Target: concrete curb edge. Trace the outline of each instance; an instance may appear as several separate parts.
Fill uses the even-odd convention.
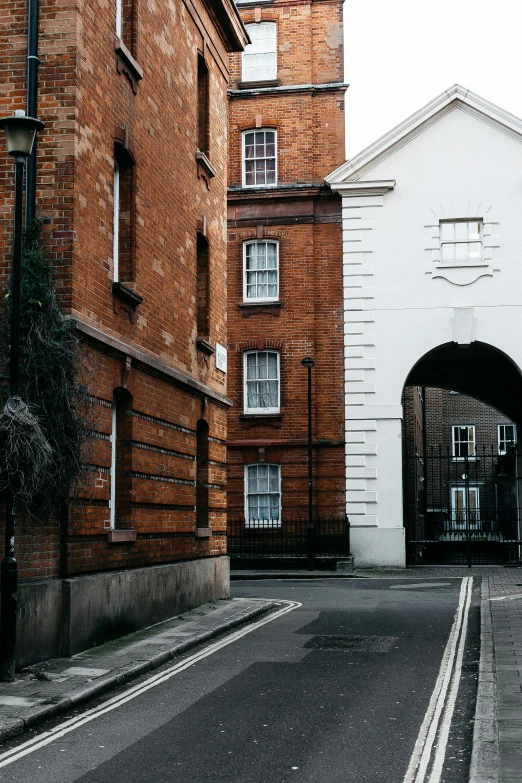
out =
[[[37,705],[27,717],[0,720],[0,743],[19,735],[43,722],[66,712],[78,705],[108,691],[112,688],[126,683],[149,671],[159,667],[170,660],[192,648],[225,632],[247,623],[259,616],[276,608],[278,604],[272,601],[259,601],[259,605],[239,617],[234,618],[201,634],[195,638],[180,642],[156,655],[149,660],[131,664],[101,677],[96,681],[77,688],[62,699],[50,705]]]
[[[479,672],[470,769],[469,783],[498,783],[500,761],[498,740],[496,678],[491,609],[489,583],[487,578],[483,578],[481,588],[481,631]]]

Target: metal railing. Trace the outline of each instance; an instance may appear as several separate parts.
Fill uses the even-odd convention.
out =
[[[338,518],[321,518],[313,520],[313,526],[309,526],[308,518],[284,519],[278,521],[234,519],[227,522],[228,553],[232,558],[297,557],[344,557],[350,553],[349,524],[347,516]]]
[[[428,448],[427,454],[404,454],[404,502],[405,522],[409,563],[478,564],[513,563],[520,561],[521,548],[519,494],[516,453],[512,448],[505,454],[499,454],[496,447],[474,449],[472,455],[459,457],[445,447]]]

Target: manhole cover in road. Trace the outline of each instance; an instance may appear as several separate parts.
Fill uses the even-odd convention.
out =
[[[326,650],[337,650],[349,652],[366,652],[383,653],[391,651],[396,643],[398,638],[393,636],[355,636],[316,635],[309,640],[305,645],[306,648]]]

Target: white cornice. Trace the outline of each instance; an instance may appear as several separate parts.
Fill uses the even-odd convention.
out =
[[[522,120],[460,85],[455,84],[355,156],[326,177],[326,182],[337,191],[342,184],[359,179],[367,171],[387,156],[394,150],[402,146],[427,127],[455,108],[460,108],[471,113],[502,131],[522,141]]]
[[[377,181],[351,182],[336,182],[331,185],[331,189],[345,197],[351,197],[370,196],[383,195],[387,192],[395,187],[396,180],[375,180]]]

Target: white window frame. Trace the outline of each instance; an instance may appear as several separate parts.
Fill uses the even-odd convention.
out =
[[[270,81],[277,79],[277,22],[266,21],[265,22],[251,23],[245,26],[248,34],[255,29],[270,28],[273,32],[273,40],[269,45],[274,47],[267,50],[262,45],[254,41],[246,46],[242,55],[242,82]],[[273,62],[267,67],[261,68],[258,64],[256,72],[255,60],[256,56],[262,56],[267,57],[273,55]],[[248,63],[249,59],[254,60],[249,70]],[[248,58],[245,62],[245,57]]]
[[[462,424],[452,425],[452,455],[454,461],[476,461],[476,432],[475,425]],[[468,443],[473,442],[473,454],[469,456],[457,456],[456,444],[465,442],[467,441],[457,441],[455,438],[455,431],[461,428],[466,428],[473,431],[473,436],[471,441],[468,437]]]
[[[245,188],[269,188],[277,186],[278,176],[278,134],[276,129],[272,127],[263,127],[259,128],[252,128],[247,130],[242,133],[242,186]],[[275,155],[274,153],[275,165],[275,179],[274,183],[251,184],[249,185],[246,184],[246,168],[245,145],[246,134],[253,133],[261,131],[270,131],[275,134],[274,139]],[[256,158],[248,160],[257,160]],[[268,158],[264,158],[265,161]]]
[[[244,497],[245,519],[245,528],[279,528],[282,526],[281,519],[281,499],[282,495],[281,482],[281,465],[277,463],[252,463],[244,465]],[[279,488],[279,498],[278,519],[250,519],[249,512],[248,469],[252,467],[258,467],[262,465],[265,466],[278,468]],[[273,493],[256,493],[259,494],[275,494]]]
[[[440,259],[439,266],[449,267],[472,266],[480,265],[484,264],[484,224],[482,218],[461,218],[457,219],[441,219],[439,224],[440,246]],[[459,240],[443,240],[443,225],[454,225],[459,224],[479,223],[479,240],[471,240],[467,239]],[[474,244],[478,244],[480,248],[480,255],[478,258],[454,259],[444,259],[443,249],[444,245],[450,245],[455,247],[462,244],[469,245]]]
[[[115,0],[116,6],[115,24],[116,32],[116,37],[120,40],[122,36],[123,20],[123,0]]]
[[[115,159],[114,164],[113,187],[113,282],[119,282],[119,233],[120,211],[120,168],[118,163]]]
[[[467,529],[472,530],[476,530],[480,528],[480,484],[471,484],[467,487],[461,483],[450,487],[450,518],[452,530],[466,531]],[[475,510],[476,518],[475,522],[468,524],[467,515],[467,499],[468,493],[475,493],[476,497]],[[457,492],[463,492],[464,504],[463,509],[464,515],[464,519],[463,523],[459,524],[456,518],[457,511],[455,499]]]
[[[272,414],[280,412],[280,396],[281,384],[280,361],[280,351],[268,348],[266,349],[253,349],[244,352],[243,359],[243,382],[244,404],[244,414]],[[247,376],[247,355],[260,354],[261,353],[272,353],[277,355],[277,379],[267,379],[270,380],[277,380],[278,388],[277,407],[265,408],[252,408],[248,407],[248,389],[247,385],[248,381]]]
[[[516,435],[517,437],[516,429],[516,425],[512,423],[505,424],[498,424],[498,451],[499,455],[503,455],[507,453],[507,448],[501,448],[501,443],[505,444],[509,443],[513,445],[516,444]],[[513,440],[507,440],[505,436],[505,428],[504,431],[504,437],[501,437],[501,428],[512,427],[513,429]]]
[[[110,437],[111,447],[110,489],[110,500],[109,504],[110,512],[110,529],[115,529],[116,525],[116,469],[117,447],[117,407],[116,400],[113,398],[112,406],[111,433]]]
[[[243,302],[247,303],[258,302],[269,302],[278,301],[279,297],[279,243],[277,240],[267,239],[251,239],[243,242]],[[276,270],[277,280],[276,284],[277,290],[275,296],[265,297],[247,297],[247,247],[253,245],[257,245],[262,243],[275,245],[276,249]]]

